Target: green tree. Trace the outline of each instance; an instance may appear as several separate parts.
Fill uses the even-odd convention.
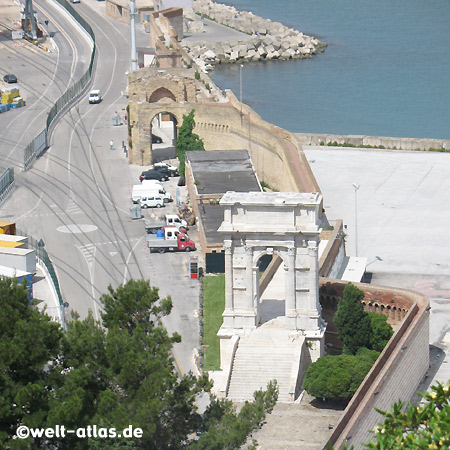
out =
[[[0,318],[5,325],[0,332],[0,447],[17,449],[40,448],[55,448],[59,450],[120,449],[182,449],[196,444],[191,438],[197,430],[203,429],[202,439],[212,443],[222,433],[229,433],[227,438],[220,438],[223,445],[215,448],[233,448],[230,443],[244,442],[249,432],[262,423],[266,412],[270,411],[276,401],[277,389],[270,384],[268,391],[255,393],[255,402],[245,405],[238,415],[229,401],[211,398],[211,405],[203,415],[199,414],[195,403],[198,395],[210,392],[211,384],[206,376],[197,378],[190,374],[180,378],[175,368],[172,353],[173,343],[181,340],[177,334],[170,335],[161,324],[161,318],[168,314],[172,307],[170,298],[160,299],[157,290],[146,281],[131,280],[116,289],[109,288],[107,293],[101,297],[105,307],[102,315],[104,327],[90,315],[82,321],[76,319],[69,322],[67,332],[62,334],[61,329],[46,316],[27,306],[26,289],[11,282],[0,282]],[[67,429],[86,428],[90,425],[121,430],[131,425],[144,431],[141,439],[100,439],[95,437],[80,439],[74,434],[45,441],[36,438],[23,441],[12,439],[18,424],[42,428],[63,424]]]
[[[205,150],[203,140],[196,134],[192,132],[195,126],[195,122],[194,117],[195,110],[193,109],[187,116],[183,114],[183,124],[179,127],[176,146],[177,146],[177,156],[179,160],[179,171],[180,175],[184,176],[185,172],[185,155],[186,151],[201,151]]]
[[[237,415],[236,410],[231,401],[227,400],[213,398],[205,414],[202,428],[198,440],[190,445],[194,450],[220,450],[240,448],[246,441],[250,433],[260,426],[263,422],[266,414],[271,412],[276,403],[278,396],[278,389],[276,381],[269,383],[266,391],[260,390],[254,393],[254,401],[245,403]]]
[[[369,347],[371,339],[370,319],[367,313],[365,312],[361,301],[364,297],[364,293],[352,284],[348,284],[344,290],[343,298],[339,301],[337,310],[334,316],[334,320],[340,338],[344,344],[344,352],[353,355],[362,347]]]
[[[387,323],[387,317],[381,314],[373,313],[368,313],[370,321],[370,330],[371,328],[369,347],[374,350],[381,352],[389,341],[393,334],[393,330],[390,324]]]
[[[55,374],[54,369],[60,349],[61,329],[49,316],[40,312],[29,304],[26,287],[11,279],[0,279],[0,438],[0,448],[30,448],[31,438],[22,441],[12,439],[18,425],[22,424],[31,427],[40,427],[47,419],[49,400],[49,393],[53,385]],[[36,441],[35,449],[40,447],[40,442]]]
[[[380,353],[365,349],[361,349],[355,356],[343,354],[335,356],[331,355],[319,358],[318,360],[310,365],[305,374],[304,381],[304,389],[311,395],[317,398],[323,398],[333,400],[342,400],[346,401],[350,399],[356,391]]]
[[[409,405],[405,410],[403,402],[398,402],[393,405],[391,411],[386,412],[378,410],[386,419],[374,429],[375,439],[365,446],[368,449],[390,450],[405,449],[450,449],[450,385],[438,383],[432,387],[430,392],[422,394],[423,399],[420,405]]]

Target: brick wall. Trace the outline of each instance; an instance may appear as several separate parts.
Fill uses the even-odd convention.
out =
[[[427,298],[415,292],[392,288],[352,283],[365,293],[365,302],[378,305],[380,313],[391,314],[388,307],[394,305],[402,310],[404,317],[400,325],[348,405],[340,421],[336,427],[329,441],[333,444],[335,449],[341,449],[346,441],[349,446],[354,445],[355,450],[364,448],[362,444],[369,442],[373,435],[370,431],[382,420],[382,416],[374,409],[389,410],[394,402],[400,400],[407,402],[413,397],[429,366],[429,302]],[[323,313],[331,313],[347,283],[329,279],[321,278],[319,282],[321,301],[331,301],[330,305],[324,307]],[[327,443],[323,448],[325,450],[329,448]],[[390,303],[393,298],[395,303]],[[333,324],[329,322],[332,328]]]

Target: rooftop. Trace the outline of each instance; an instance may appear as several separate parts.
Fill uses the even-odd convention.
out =
[[[205,152],[197,151],[186,152],[186,159],[189,164],[196,183],[197,191],[199,195],[212,194],[220,194],[220,197],[228,191],[232,190],[236,192],[261,191],[261,188],[247,150],[222,150],[220,151],[209,151]]]

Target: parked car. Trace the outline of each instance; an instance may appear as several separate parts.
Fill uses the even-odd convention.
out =
[[[159,172],[163,175],[164,175],[168,180],[171,175],[169,171],[166,167],[152,166],[152,170],[155,170]]]
[[[162,138],[153,134],[152,135],[152,144],[158,144],[162,143]]]
[[[16,76],[12,74],[6,74],[3,78],[3,80],[7,83],[17,83],[17,81],[18,81]]]
[[[145,180],[154,179],[161,181],[166,181],[170,178],[168,176],[156,170],[149,170],[141,173],[139,180],[142,182],[145,178]]]
[[[160,208],[164,206],[164,200],[162,196],[156,195],[149,195],[151,196],[141,197],[139,201],[140,206],[145,209],[151,207],[153,207]]]
[[[158,170],[164,173],[168,173],[168,175],[172,177],[179,176],[178,168],[169,164],[161,162],[160,162],[153,164],[154,169]]]

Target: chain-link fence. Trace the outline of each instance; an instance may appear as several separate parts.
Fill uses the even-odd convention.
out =
[[[42,155],[48,147],[51,134],[59,118],[72,106],[85,91],[91,81],[92,72],[95,59],[96,48],[95,41],[95,36],[91,27],[86,21],[72,6],[67,0],[57,0],[75,19],[82,26],[92,39],[93,43],[90,62],[88,69],[80,79],[66,91],[62,95],[56,102],[51,109],[47,118],[46,128],[28,144],[24,151],[24,170],[28,170],[32,165],[35,159]]]
[[[7,168],[4,173],[0,176],[0,205],[13,190],[15,186],[14,177],[14,169],[12,168]]]

